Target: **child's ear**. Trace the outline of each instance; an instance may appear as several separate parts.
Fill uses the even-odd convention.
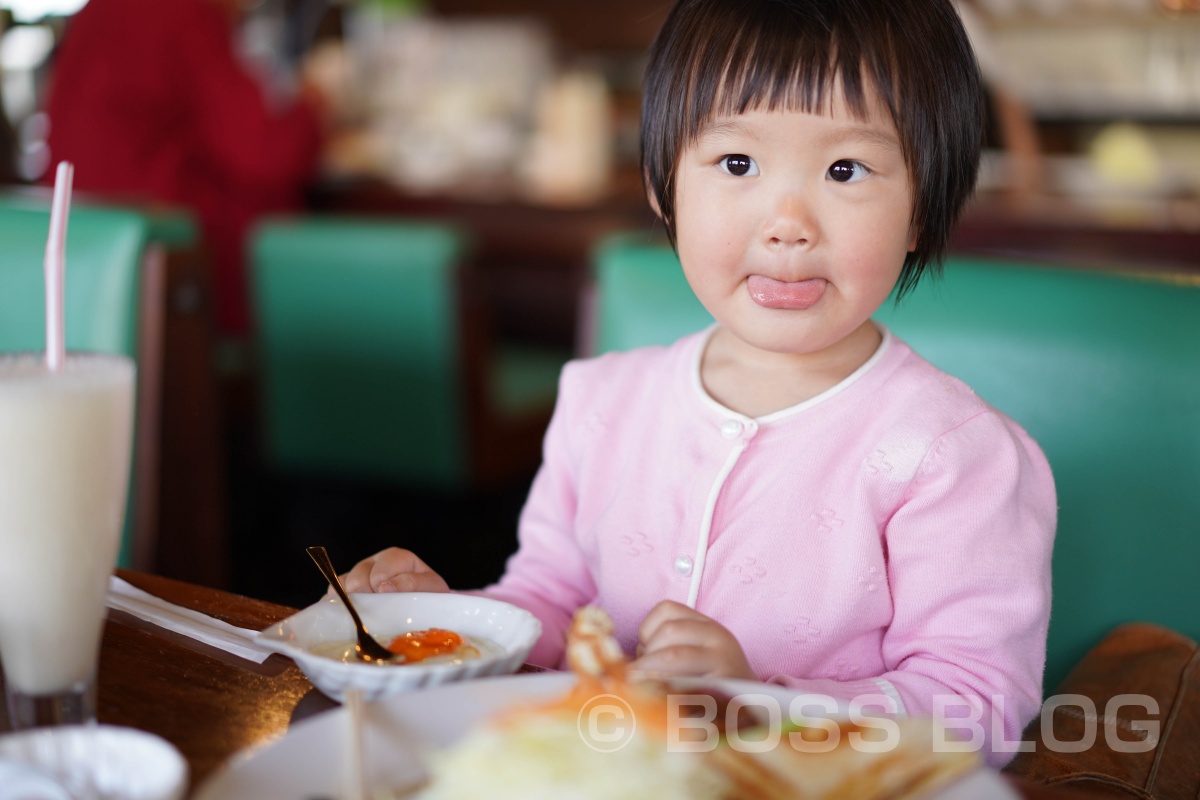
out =
[[[649,179],[648,170],[644,170],[643,173],[644,184],[649,205],[657,217],[661,220],[662,214],[658,199],[656,194]]]

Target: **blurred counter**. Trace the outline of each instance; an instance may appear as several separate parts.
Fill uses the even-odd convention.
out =
[[[980,195],[969,205],[953,235],[950,246],[952,252],[1001,255],[1091,268],[1130,271],[1175,273],[1200,281],[1200,198],[1125,198],[1119,206],[1098,207],[1058,197],[1033,198],[1019,205],[997,196]]]

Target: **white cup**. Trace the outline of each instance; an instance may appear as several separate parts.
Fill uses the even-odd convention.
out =
[[[122,356],[70,353],[58,371],[48,371],[41,354],[0,354],[0,661],[4,670],[9,719],[15,729],[95,720],[95,678],[109,576],[115,567],[124,519],[132,446],[135,368],[131,360]]]

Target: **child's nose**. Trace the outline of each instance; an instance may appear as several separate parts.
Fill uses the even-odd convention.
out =
[[[788,192],[781,195],[775,202],[768,216],[765,234],[769,245],[776,247],[789,246],[804,246],[812,244],[817,234],[817,223],[812,209],[799,193]]]

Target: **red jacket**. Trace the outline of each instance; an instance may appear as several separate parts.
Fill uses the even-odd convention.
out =
[[[246,333],[249,319],[243,251],[246,228],[262,213],[298,208],[319,154],[320,134],[316,113],[302,102],[278,111],[269,107],[258,85],[234,54],[231,18],[213,0],[90,0],[71,21],[55,61],[47,109],[50,119],[49,145],[53,164],[65,159],[74,163],[76,189],[137,202],[156,201],[187,206],[198,214],[213,259],[218,327],[229,334]]]

